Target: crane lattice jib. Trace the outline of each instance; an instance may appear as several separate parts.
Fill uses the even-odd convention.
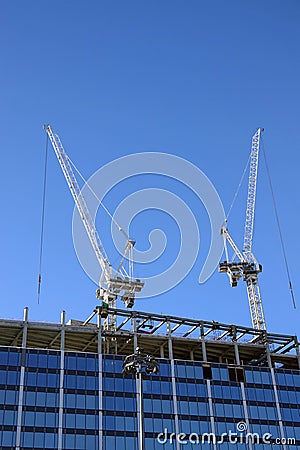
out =
[[[258,164],[259,148],[261,132],[264,130],[259,128],[252,138],[252,145],[250,159],[250,169],[248,187],[248,192],[246,212],[246,217],[244,235],[244,239],[243,252],[248,260],[251,258],[253,235],[256,193],[257,178]]]
[[[89,239],[102,270],[102,274],[101,279],[103,276],[105,282],[108,283],[112,275],[112,269],[107,256],[103,245],[95,227],[94,222],[89,211],[74,174],[68,157],[58,136],[52,130],[50,126],[46,126],[46,131],[48,135],[68,185],[85,228]]]

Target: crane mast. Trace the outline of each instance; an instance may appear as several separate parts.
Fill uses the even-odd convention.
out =
[[[102,303],[103,316],[106,317],[105,325],[107,329],[115,328],[115,319],[105,313],[109,307],[115,307],[117,298],[119,295],[129,309],[133,306],[136,292],[140,292],[144,284],[138,279],[133,278],[132,259],[132,253],[135,242],[128,238],[122,258],[117,270],[114,270],[110,263],[104,247],[96,228],[92,217],[87,206],[86,202],[73,171],[71,163],[58,135],[52,129],[50,125],[44,127],[49,138],[61,168],[64,175],[78,211],[92,247],[101,269],[101,275],[99,281],[99,288],[96,292],[97,297]],[[128,275],[124,268],[124,263],[127,256],[129,256],[129,261],[130,273]]]
[[[263,128],[258,128],[252,139],[252,144],[250,156],[250,166],[247,201],[243,251],[240,251],[230,234],[226,225],[222,227],[221,234],[223,235],[226,260],[219,264],[219,271],[227,273],[229,277],[231,286],[236,287],[241,277],[246,283],[247,292],[253,328],[260,330],[266,330],[266,326],[260,290],[258,280],[258,274],[262,271],[262,267],[258,262],[252,252],[256,194],[259,150],[260,139]],[[234,254],[230,262],[227,247],[227,241],[233,250]]]

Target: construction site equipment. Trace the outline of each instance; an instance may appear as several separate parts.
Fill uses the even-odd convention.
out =
[[[108,307],[115,308],[117,297],[120,297],[128,308],[133,308],[136,293],[142,290],[144,283],[139,279],[134,278],[133,273],[133,249],[135,241],[128,238],[122,258],[118,267],[115,271],[110,262],[106,252],[104,246],[96,229],[94,221],[90,213],[86,202],[78,183],[72,168],[73,164],[64,149],[59,137],[52,129],[50,125],[43,126],[49,138],[71,193],[92,247],[100,266],[101,272],[99,283],[99,288],[96,292],[96,296],[101,302],[102,317],[105,317],[105,329],[115,329],[116,325],[114,316],[108,314]],[[127,259],[129,268],[127,272],[124,266]]]
[[[258,128],[252,139],[252,144],[250,156],[250,169],[248,185],[248,190],[244,236],[244,242],[243,249],[241,252],[229,232],[226,224],[222,227],[221,232],[224,238],[224,244],[226,260],[219,264],[219,272],[227,273],[229,277],[231,286],[236,287],[241,277],[246,283],[248,298],[253,328],[260,330],[266,330],[266,325],[263,308],[261,295],[258,280],[258,275],[262,270],[262,266],[259,264],[252,251],[254,225],[255,207],[257,179],[259,150],[261,134],[264,128]],[[233,250],[233,258],[229,260],[227,241]]]

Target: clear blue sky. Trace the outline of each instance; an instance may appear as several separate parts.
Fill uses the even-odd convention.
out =
[[[31,1],[1,0],[0,20],[1,72],[1,182],[2,186],[0,234],[1,240],[0,317],[21,318],[23,306],[30,306],[30,319],[56,321],[62,308],[66,310],[68,318],[86,318],[97,302],[93,294],[96,287],[85,274],[77,261],[73,247],[71,229],[73,202],[52,150],[49,156],[42,291],[41,304],[36,303],[45,135],[41,125],[49,122],[60,135],[69,154],[87,178],[114,158],[141,151],[164,151],[186,158],[204,171],[218,190],[225,209],[229,207],[247,159],[252,135],[259,126],[265,127],[264,144],[268,157],[298,308],[293,311],[263,158],[260,160],[254,250],[264,269],[260,282],[269,331],[300,334],[299,318],[300,298],[299,275],[299,249],[300,79],[300,5],[298,0],[284,2],[277,0],[226,1],[220,0],[151,0]],[[200,221],[201,249],[196,265],[184,282],[162,297],[139,301],[139,309],[247,325],[251,324],[245,287],[242,283],[237,289],[230,288],[227,276],[216,273],[201,287],[197,281],[210,241],[208,221],[203,208],[191,194],[182,191],[185,199]],[[246,190],[244,186],[230,217],[229,226],[238,243],[242,242]],[[165,217],[148,213],[137,222],[136,234],[140,236],[164,223]],[[123,197],[127,188],[120,188],[105,204],[113,208],[117,196]],[[178,243],[175,239],[168,237],[172,252]],[[181,187],[173,185],[173,192],[181,194]],[[166,221],[166,233],[174,226]]]

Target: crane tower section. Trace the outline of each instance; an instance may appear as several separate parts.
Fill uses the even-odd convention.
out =
[[[227,273],[229,277],[231,286],[236,287],[240,278],[242,278],[246,285],[251,317],[253,328],[260,330],[266,330],[266,326],[261,295],[258,280],[258,275],[262,270],[262,266],[260,265],[252,252],[252,248],[254,227],[255,205],[258,167],[258,162],[260,139],[263,129],[259,128],[252,138],[252,144],[250,156],[250,169],[248,185],[248,190],[244,236],[244,240],[243,251],[240,250],[230,234],[225,224],[222,228],[220,233],[223,235],[226,260],[219,264],[219,272]],[[233,250],[233,256],[230,260],[228,253],[227,242]]]

